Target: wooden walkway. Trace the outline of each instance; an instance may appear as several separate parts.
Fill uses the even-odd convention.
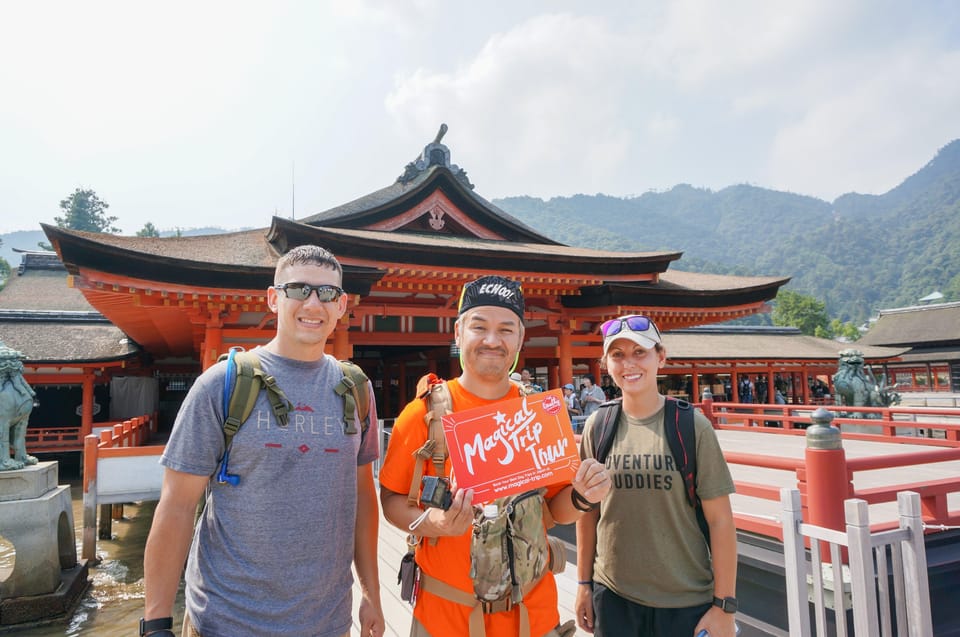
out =
[[[384,637],[405,637],[409,634],[412,611],[412,606],[400,599],[396,576],[400,561],[406,550],[405,534],[390,524],[381,516],[378,550],[381,585],[381,598],[387,626]],[[565,572],[557,577],[561,623],[574,618],[573,608],[576,590],[576,568],[570,551],[574,547],[568,546],[568,564]],[[355,582],[353,593],[354,609],[353,613],[354,623],[350,634],[359,637],[360,633],[356,623],[360,596],[359,587]],[[589,637],[590,634],[578,629],[576,637]]]
[[[402,556],[406,551],[405,534],[381,518],[379,548],[379,560],[381,583],[381,598],[387,623],[386,636],[404,636],[409,634],[411,607],[400,599],[396,573]],[[802,436],[783,436],[744,431],[721,430],[716,433],[725,452],[762,454],[785,458],[803,459],[807,440]],[[960,476],[960,460],[927,465],[859,472],[854,476],[854,485],[858,489]],[[787,471],[739,465],[730,465],[734,480],[797,488],[796,473]],[[576,587],[575,548],[568,541],[568,564],[565,572],[557,576],[561,623],[572,618]],[[843,444],[848,459],[882,454],[909,453],[919,450],[916,445],[903,445],[890,442],[873,442],[844,439]],[[734,494],[732,501],[734,512],[780,521],[780,503]],[[896,503],[870,505],[870,520],[876,522],[897,520]],[[573,525],[559,528],[559,535],[567,539],[573,539]],[[960,492],[948,497],[951,510],[960,508]],[[359,602],[359,588],[354,586],[354,622]],[[588,637],[589,633],[578,629],[576,637]],[[355,623],[351,635],[360,635]]]

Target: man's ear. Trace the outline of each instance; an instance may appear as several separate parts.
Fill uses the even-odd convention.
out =
[[[266,298],[268,307],[272,313],[277,313],[278,299],[278,293],[276,289],[272,286],[267,289]]]

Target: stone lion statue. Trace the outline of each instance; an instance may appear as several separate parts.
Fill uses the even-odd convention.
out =
[[[27,454],[25,444],[26,430],[30,413],[34,405],[35,393],[23,377],[23,365],[22,360],[26,358],[23,354],[6,346],[0,340],[0,471],[21,469],[27,465],[37,464],[37,458]]]
[[[896,385],[888,385],[886,375],[882,375],[879,382],[870,368],[866,366],[862,352],[855,349],[844,349],[839,354],[838,372],[832,376],[838,405],[874,407],[885,407],[899,403],[901,397],[895,390]]]

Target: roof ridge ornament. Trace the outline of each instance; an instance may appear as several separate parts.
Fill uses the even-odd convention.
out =
[[[428,170],[431,166],[436,165],[445,167],[453,173],[454,177],[472,191],[475,187],[468,179],[466,171],[451,162],[449,148],[440,142],[448,130],[447,124],[442,123],[433,142],[427,144],[419,157],[406,165],[403,174],[398,177],[396,181],[401,184],[405,185],[415,180]]]

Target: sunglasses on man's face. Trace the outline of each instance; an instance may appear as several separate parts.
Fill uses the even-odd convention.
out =
[[[601,325],[601,332],[604,338],[616,335],[622,331],[625,327],[629,330],[635,332],[645,332],[652,329],[659,336],[659,332],[655,326],[648,317],[639,315],[632,315],[630,316],[608,320]]]
[[[300,282],[292,282],[283,284],[273,285],[274,289],[282,291],[288,299],[299,301],[306,301],[309,297],[311,293],[315,292],[317,299],[321,302],[332,302],[337,300],[344,294],[344,290],[337,286],[327,284],[317,285],[312,285]]]

